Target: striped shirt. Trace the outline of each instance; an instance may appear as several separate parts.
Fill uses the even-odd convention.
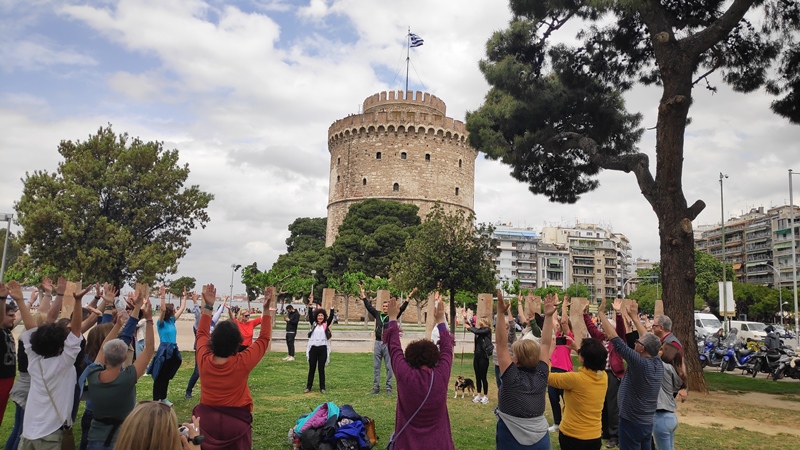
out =
[[[618,393],[619,416],[631,422],[648,425],[653,423],[653,416],[657,407],[657,401],[662,382],[664,369],[661,359],[657,357],[645,358],[632,349],[619,337],[615,337],[611,342],[617,352],[627,363],[627,371],[621,382]]]
[[[549,373],[549,365],[540,361],[535,368],[524,368],[512,363],[501,376],[502,383],[498,395],[498,409],[508,415],[520,418],[530,418],[542,416],[545,410],[545,395],[547,391],[547,384]]]

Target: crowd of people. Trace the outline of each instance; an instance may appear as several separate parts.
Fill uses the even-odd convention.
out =
[[[61,277],[55,286],[46,278],[36,312],[30,311],[38,293],[25,303],[19,282],[0,283],[0,312],[2,316],[0,347],[0,425],[9,399],[15,403],[14,425],[5,450],[61,449],[64,442],[75,441],[72,431],[82,397],[86,402],[81,420],[80,449],[96,450],[252,449],[253,400],[247,380],[268,349],[273,326],[269,313],[275,290],[266,289],[262,315],[253,319],[249,310],[231,311],[226,300],[218,304],[214,285],[204,285],[200,295],[184,292],[177,307],[165,301],[164,287],[158,294],[160,302],[155,309],[145,286],[121,300],[115,286],[98,284],[65,297],[67,281]],[[491,320],[485,317],[463,324],[475,337],[473,365],[477,387],[474,403],[488,403],[488,362],[494,362],[498,390],[496,444],[498,449],[550,449],[553,434],[562,449],[600,449],[603,443],[612,448],[671,450],[677,425],[676,402],[686,400],[686,375],[681,344],[671,332],[671,319],[660,314],[652,320],[650,333],[640,319],[635,300],[624,308],[621,298],[613,302],[614,324],[602,313],[595,319],[584,310],[583,319],[590,337],[576,340],[568,314],[570,303],[567,297],[559,304],[558,296],[546,296],[539,311],[524,309],[520,301],[515,318],[499,290],[493,335]],[[398,320],[408,305],[393,298],[382,303],[380,312],[361,290],[366,311],[375,319],[373,395],[381,392],[381,365],[386,367],[385,392],[392,394],[394,378],[397,388],[395,430],[389,442],[394,449],[454,448],[447,406],[455,339],[447,328],[441,294],[434,295],[435,340],[416,340],[402,350]],[[167,396],[168,386],[181,364],[176,322],[186,310],[188,299],[193,303],[196,364],[185,393],[188,399],[200,379],[201,398],[190,421],[181,426]],[[309,297],[307,355],[309,367],[305,392],[310,392],[318,373],[319,392],[326,393],[325,367],[329,361],[334,310],[327,311]],[[299,313],[287,307],[286,324],[287,361],[293,361]],[[152,401],[137,402],[136,382],[147,372],[153,379]],[[546,398],[551,402],[553,424],[545,418]],[[94,288],[95,298],[84,308],[81,300]],[[21,322],[25,326],[16,343],[12,330]],[[572,351],[578,355],[579,368],[573,368]],[[225,309],[229,320],[220,320]],[[156,330],[161,344],[155,347]]]
[[[252,449],[252,399],[246,379],[267,351],[273,327],[269,315],[272,291],[266,290],[262,317],[252,320],[242,312],[235,319],[219,321],[227,302],[215,308],[217,295],[213,285],[203,286],[200,306],[194,293],[196,368],[185,393],[189,398],[198,377],[205,380],[201,385],[201,400],[194,409],[192,420],[180,426],[165,393],[181,362],[176,323],[185,310],[188,295],[184,292],[178,307],[165,303],[165,289],[161,287],[159,309],[150,304],[148,288],[138,288],[125,299],[120,299],[118,289],[108,284],[93,286],[66,296],[67,280],[61,277],[55,286],[46,277],[42,284],[43,294],[34,313],[31,309],[39,296],[36,291],[26,303],[19,282],[0,283],[0,312],[2,316],[0,347],[0,425],[10,398],[15,404],[14,427],[3,448],[10,450],[42,450],[74,448],[77,437],[80,450],[176,450],[203,449]],[[152,401],[137,402],[137,382],[146,372],[153,377]],[[85,400],[80,437],[73,435],[72,426],[76,422],[81,399]],[[25,328],[16,343],[12,331],[21,322]],[[85,308],[81,300],[94,288],[94,298]],[[260,335],[254,340],[253,329],[260,324]],[[156,329],[160,339],[159,348],[154,347]],[[159,312],[158,318],[153,317],[154,308]],[[199,417],[206,418],[201,426]]]

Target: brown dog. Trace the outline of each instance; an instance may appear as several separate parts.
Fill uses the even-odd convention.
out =
[[[459,391],[461,392],[462,396],[461,398],[464,398],[464,394],[468,391],[472,395],[474,394],[475,388],[473,380],[466,378],[462,376],[458,376],[456,381],[454,385],[454,391],[455,393],[454,398],[456,398]]]

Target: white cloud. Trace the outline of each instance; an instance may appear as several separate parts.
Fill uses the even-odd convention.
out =
[[[377,2],[373,0],[314,1],[254,0],[246,4],[257,12],[249,12],[219,0],[122,0],[118,1],[44,2],[7,10],[16,17],[1,19],[0,40],[38,44],[12,49],[27,70],[38,70],[56,61],[77,72],[46,73],[32,86],[0,70],[0,129],[13,131],[0,134],[0,155],[6,176],[0,182],[0,207],[7,210],[22,191],[19,180],[26,170],[55,169],[60,157],[54,150],[61,139],[83,139],[106,123],[147,140],[164,140],[166,148],[179,148],[182,162],[190,164],[190,182],[217,196],[209,209],[212,223],[192,235],[192,247],[180,264],[180,273],[227,287],[231,262],[269,266],[284,249],[288,225],[297,217],[321,217],[326,215],[328,176],[327,130],[332,122],[356,111],[365,98],[382,90],[403,88],[404,69],[396,80],[390,79],[405,61],[404,38],[409,27],[425,39],[425,45],[412,51],[412,86],[421,83],[447,103],[449,116],[463,121],[466,111],[478,108],[488,87],[477,67],[492,32],[506,27],[510,14],[505,1],[476,0],[463,7],[447,2],[416,0]],[[733,94],[718,82],[719,94],[696,89],[686,140],[683,185],[688,204],[702,198],[709,205],[696,222],[707,223],[719,221],[719,171],[726,172],[726,212],[733,212],[754,206],[784,203],[788,196],[786,168],[800,168],[796,128],[769,112],[770,96]],[[502,221],[539,228],[546,223],[596,222],[609,224],[632,240],[634,255],[659,259],[658,223],[631,174],[604,172],[599,177],[602,186],[573,205],[552,204],[509,176],[510,168],[480,155],[476,170],[475,207],[479,221]],[[625,97],[631,110],[643,111],[645,127],[655,126],[660,90],[640,87]],[[86,31],[85,47],[57,45],[58,35],[41,24],[40,17],[47,14]],[[640,144],[655,169],[655,130],[648,130]],[[53,85],[58,86],[52,95],[41,92]],[[294,22],[282,20],[294,13]]]

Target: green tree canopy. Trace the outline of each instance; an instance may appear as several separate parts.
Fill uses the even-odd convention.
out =
[[[164,150],[162,142],[145,142],[125,134],[116,134],[109,124],[84,141],[62,141],[57,148],[63,159],[54,174],[44,170],[25,175],[22,197],[15,205],[21,227],[20,243],[29,251],[31,268],[51,266],[67,277],[87,281],[109,281],[118,286],[135,281],[148,283],[163,275],[175,273],[179,259],[185,255],[192,230],[205,226],[210,219],[205,209],[214,196],[200,190],[198,185],[185,186],[189,173],[188,164],[179,165],[178,150]]]
[[[2,252],[4,248],[6,249],[5,256],[5,264],[6,272],[4,275],[4,280],[0,280],[0,281],[13,280],[22,281],[16,271],[10,268],[14,267],[20,257],[23,256],[23,249],[19,242],[18,236],[14,232],[9,232],[8,241],[8,246],[5,248],[6,236],[6,226],[0,226],[0,252]],[[0,225],[7,225],[7,222],[0,222]],[[15,277],[9,277],[8,275],[9,271]]]
[[[702,83],[709,87],[708,76],[718,70],[723,81],[739,92],[752,92],[762,87],[777,98],[771,109],[799,124],[800,56],[796,42],[800,25],[800,2],[781,0],[613,1],[509,0],[513,18],[507,29],[496,32],[487,42],[486,57],[479,66],[491,87],[481,108],[467,115],[470,145],[511,166],[514,178],[527,183],[532,193],[545,195],[552,201],[571,203],[600,185],[595,176],[603,169],[634,173],[639,189],[658,217],[663,278],[671,281],[664,286],[665,311],[674,319],[676,336],[685,341],[693,341],[692,312],[695,295],[692,222],[706,206],[700,199],[689,206],[682,189],[685,134],[694,85]],[[636,146],[643,132],[640,114],[627,112],[621,93],[642,85],[657,85],[663,92],[657,106],[655,176],[651,171],[649,157]],[[694,348],[688,345],[686,358],[692,389],[706,390]],[[559,36],[559,30],[579,30],[574,39]],[[756,24],[749,17],[760,17]]]
[[[169,287],[168,288],[169,292],[174,296],[182,296],[185,287],[186,293],[191,292],[195,288],[196,284],[196,278],[184,276],[168,282]]]
[[[401,257],[397,259],[392,267],[392,278],[400,288],[407,291],[416,286],[424,294],[439,289],[450,292],[450,310],[451,332],[455,332],[455,295],[460,290],[475,293],[491,293],[495,291],[496,281],[492,258],[498,254],[497,243],[492,237],[493,229],[492,225],[480,224],[476,227],[473,215],[466,216],[463,210],[447,212],[437,203],[420,226],[415,236],[408,240]]]
[[[388,278],[390,268],[402,252],[408,239],[413,236],[420,223],[417,206],[393,201],[368,199],[351,206],[340,227],[336,240],[326,253],[326,257],[324,274],[326,278],[340,276],[346,272],[362,272],[369,277]]]

